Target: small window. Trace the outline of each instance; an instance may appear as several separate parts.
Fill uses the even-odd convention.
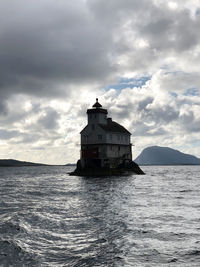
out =
[[[98,135],[98,140],[102,140],[102,135]]]

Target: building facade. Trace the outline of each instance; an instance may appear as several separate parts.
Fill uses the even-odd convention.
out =
[[[88,123],[86,127],[81,131],[81,166],[83,167],[91,165],[98,167],[103,167],[116,168],[120,164],[125,161],[129,162],[132,161],[132,154],[130,138],[132,134],[121,125],[115,122],[110,118],[106,118],[108,113],[106,109],[102,108],[102,106],[96,98],[96,102],[92,107],[92,108],[87,110]]]

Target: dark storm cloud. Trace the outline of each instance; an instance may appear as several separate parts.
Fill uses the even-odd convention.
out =
[[[179,118],[182,125],[182,128],[188,132],[193,132],[195,133],[200,132],[200,118],[195,118],[195,116],[192,110],[186,110],[185,113],[180,115],[180,118]]]
[[[109,28],[113,28],[120,25],[120,23],[127,19],[127,18],[131,18],[134,19],[138,14],[141,18],[145,18],[146,11],[151,10],[152,6],[152,5],[151,1],[145,0],[112,0],[108,1],[104,0],[88,0],[87,2],[90,9],[95,15],[97,20],[101,20],[103,24],[104,23],[107,24]]]
[[[119,0],[57,1],[50,0],[46,1],[34,1],[20,0],[16,1],[2,0],[0,4],[1,19],[0,24],[0,84],[1,98],[5,98],[11,95],[20,93],[36,95],[41,97],[48,96],[60,96],[68,91],[71,85],[78,91],[78,84],[85,84],[94,82],[103,83],[110,77],[119,76],[120,72],[128,69],[140,70],[149,68],[159,61],[159,55],[154,51],[174,49],[178,52],[198,44],[199,38],[197,34],[200,24],[200,15],[193,20],[185,10],[174,12],[166,8],[166,3],[156,7],[152,1],[142,0]],[[134,48],[134,43],[137,38],[146,40],[150,47],[140,50]],[[128,56],[127,64],[120,64],[120,56]],[[0,101],[2,107],[2,100]]]
[[[173,10],[167,9],[162,5],[158,8],[152,9],[152,13],[153,17],[149,18],[149,20],[144,23],[139,23],[138,30],[143,37],[148,40],[150,46],[159,50],[165,51],[166,50],[174,50],[177,52],[181,52],[189,49],[198,44],[199,40],[199,36],[197,34],[198,30],[200,26],[200,16],[198,16],[194,19],[191,18],[189,11],[185,10],[181,10],[177,12],[171,11]]]
[[[112,102],[108,108],[112,111],[112,112],[118,119],[123,120],[131,116],[129,115],[132,114],[132,119],[136,117],[134,116],[142,113],[141,112],[147,111],[145,112],[148,113],[147,109],[147,105],[152,103],[154,99],[155,98],[148,96],[142,95],[138,98],[137,96],[135,99],[130,97],[130,98],[125,100],[123,104],[117,103],[117,104],[113,106]]]
[[[0,118],[2,115],[6,115],[8,111],[6,103],[3,101],[1,103],[1,99],[0,102]]]
[[[51,1],[34,2],[20,1],[13,2],[14,1],[1,1],[0,6],[1,13],[0,36],[0,88],[2,96],[8,96],[13,93],[24,93],[38,95],[46,95],[59,94],[59,85],[66,82],[70,84],[75,84],[95,81],[107,77],[115,69],[109,58],[109,51],[111,38],[108,33],[97,24],[82,1],[71,2],[61,1],[57,2]],[[15,13],[11,16],[10,11]]]
[[[153,97],[145,97],[147,98],[141,99],[138,103],[138,107],[137,108],[138,112],[140,112],[145,109],[146,109],[147,105],[152,103],[154,99]]]
[[[169,105],[163,105],[161,106],[157,105],[154,107],[150,107],[146,110],[145,111],[142,115],[143,118],[149,119],[149,121],[153,121],[157,123],[169,123],[179,118],[179,112],[176,108]]]
[[[41,113],[43,108],[42,108],[40,103],[34,103],[34,99],[31,103],[31,106],[29,110],[25,110],[23,105],[24,103],[24,99],[20,97],[13,97],[11,98],[10,99],[10,104],[9,108],[6,104],[6,111],[1,117],[1,113],[0,116],[0,125],[2,126],[11,125],[16,122],[21,123],[24,125],[24,123],[26,119],[36,115],[37,116]]]

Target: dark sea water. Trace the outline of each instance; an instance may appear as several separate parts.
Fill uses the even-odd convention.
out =
[[[0,168],[0,266],[133,266],[184,266],[188,267],[195,266],[200,266],[200,166],[157,167],[142,167],[147,174],[143,176],[134,175],[130,176],[106,178],[92,178],[70,177],[67,173],[73,168],[65,167],[34,167]]]

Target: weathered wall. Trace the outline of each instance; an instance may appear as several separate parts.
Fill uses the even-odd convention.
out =
[[[81,144],[93,144],[106,143],[106,135],[102,128],[97,124],[89,124],[83,131],[81,135]]]
[[[96,123],[103,124],[107,124],[107,115],[103,113],[99,113],[91,114],[93,113],[89,114],[88,115],[88,124],[98,124]]]
[[[130,146],[114,145],[109,145],[108,144],[106,153],[108,158],[117,158],[125,156],[125,158],[131,159]]]
[[[106,136],[106,143],[114,144],[118,144],[129,145],[130,143],[130,135],[122,133],[107,133]]]

